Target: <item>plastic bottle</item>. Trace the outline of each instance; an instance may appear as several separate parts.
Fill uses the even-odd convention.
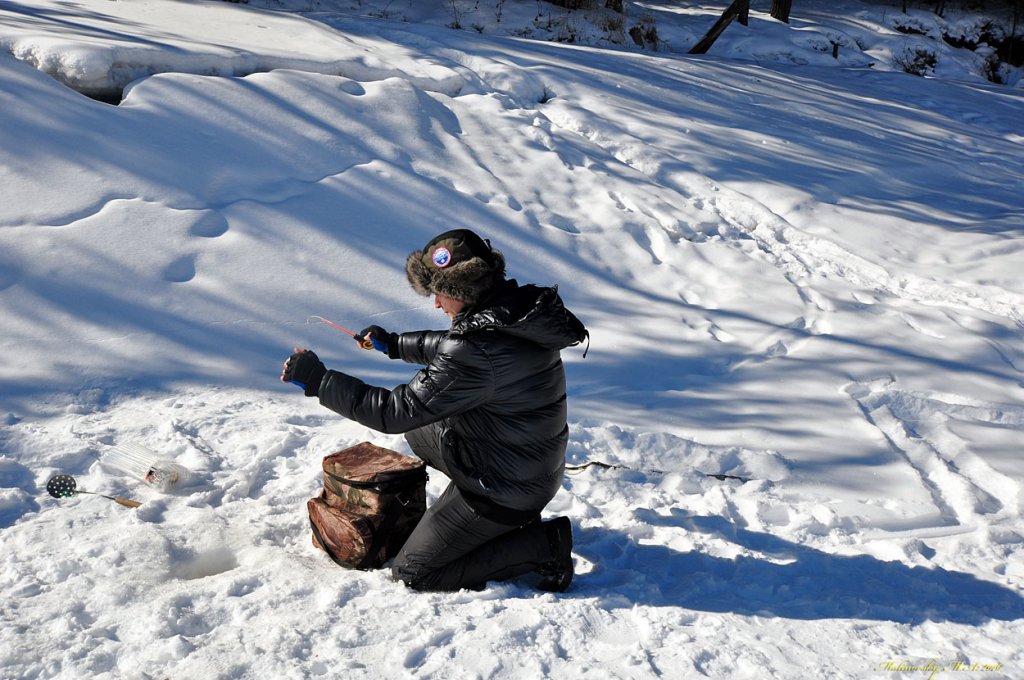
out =
[[[164,492],[186,485],[191,478],[191,471],[168,458],[141,445],[130,443],[120,445],[107,451],[101,459],[101,463],[111,466]]]

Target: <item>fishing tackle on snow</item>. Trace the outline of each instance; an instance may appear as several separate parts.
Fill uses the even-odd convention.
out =
[[[310,319],[316,319],[333,327],[338,330],[343,332],[354,338],[362,349],[370,350],[375,349],[372,340],[368,337],[363,337],[344,328],[321,316],[314,315],[307,318],[306,323],[309,323]]]
[[[192,478],[189,470],[166,457],[139,444],[127,443],[113,448],[106,452],[100,460],[101,464],[109,466],[164,492],[168,492],[187,483]]]
[[[83,493],[100,496],[114,501],[123,506],[133,508],[138,507],[143,503],[136,501],[119,497],[110,496],[77,488],[77,484],[75,479],[69,475],[58,475],[51,478],[48,482],[46,487],[49,494],[55,498],[68,498]]]

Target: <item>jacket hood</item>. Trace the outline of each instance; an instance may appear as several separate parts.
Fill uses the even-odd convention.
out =
[[[556,287],[540,287],[532,284],[521,286],[513,279],[501,283],[489,295],[453,319],[452,332],[463,333],[482,330],[492,330],[527,339],[547,349],[560,350],[580,343],[589,337],[588,331],[572,312],[566,309]]]

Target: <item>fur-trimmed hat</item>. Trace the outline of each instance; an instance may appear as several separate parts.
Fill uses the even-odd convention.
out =
[[[417,293],[424,296],[439,294],[472,304],[505,278],[505,259],[501,252],[490,247],[490,243],[469,229],[457,229],[437,235],[422,249],[410,253],[406,262],[406,271],[409,282]]]

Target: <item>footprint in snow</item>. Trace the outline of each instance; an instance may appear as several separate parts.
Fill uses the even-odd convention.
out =
[[[161,277],[166,281],[176,283],[183,283],[191,280],[196,276],[195,259],[195,255],[187,255],[177,258],[165,267]]]
[[[225,217],[219,213],[213,212],[207,212],[202,215],[190,229],[190,233],[195,236],[206,238],[216,238],[228,232],[229,226]]]
[[[579,235],[581,232],[569,219],[556,215],[552,217],[549,223],[541,223],[545,226],[557,229],[573,235]]]

